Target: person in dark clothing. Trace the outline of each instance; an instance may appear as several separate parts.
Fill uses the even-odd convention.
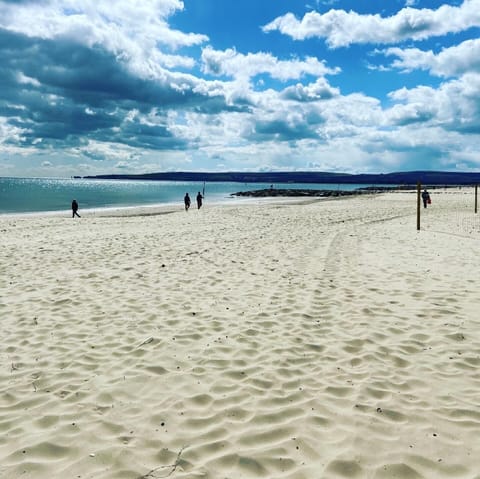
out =
[[[72,208],[72,218],[74,218],[76,216],[80,218],[80,214],[79,216],[78,211],[79,205],[78,207],[78,202],[74,199],[71,206]]]
[[[198,209],[200,209],[202,205],[203,196],[202,195],[199,191],[196,197],[197,205]]]
[[[185,194],[184,201],[185,209],[187,212],[190,207],[191,201],[188,192]]]
[[[421,195],[422,197],[424,208],[427,208],[427,204],[429,204],[431,203],[430,196],[427,190],[425,188]]]

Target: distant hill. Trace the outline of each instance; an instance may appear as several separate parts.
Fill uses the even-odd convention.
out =
[[[346,184],[395,185],[414,185],[418,181],[426,185],[465,185],[480,184],[480,173],[429,171],[396,172],[383,174],[354,174],[319,172],[307,172],[295,171],[292,172],[166,172],[130,175],[121,175],[116,174],[108,175],[86,176],[82,178],[95,179],[115,179],[167,181],[226,182],[254,183],[258,182],[267,183],[323,183]]]

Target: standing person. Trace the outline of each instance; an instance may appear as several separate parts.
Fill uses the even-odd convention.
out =
[[[200,209],[202,205],[203,196],[202,195],[199,191],[196,197],[197,205],[198,209]]]
[[[76,216],[80,218],[80,214],[79,216],[78,211],[79,205],[78,207],[78,202],[74,199],[71,206],[72,208],[72,218],[74,218]]]
[[[185,195],[184,199],[185,211],[189,211],[188,210],[190,206],[191,202],[188,192]]]
[[[421,195],[422,197],[424,208],[427,208],[427,204],[430,204],[431,202],[430,196],[427,190],[425,188]]]

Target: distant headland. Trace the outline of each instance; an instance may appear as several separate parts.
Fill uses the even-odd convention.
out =
[[[140,174],[116,174],[76,177],[75,178],[116,180],[143,180],[166,181],[227,182],[252,183],[320,183],[378,185],[414,185],[419,181],[424,185],[469,185],[480,184],[480,172],[413,171],[407,172],[396,172],[381,174],[358,174],[336,173],[309,171],[293,171],[291,172],[164,172]]]

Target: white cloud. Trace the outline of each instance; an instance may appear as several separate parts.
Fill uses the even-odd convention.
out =
[[[116,169],[128,169],[132,167],[132,165],[127,162],[123,161],[121,161],[114,165],[115,170]]]
[[[339,89],[332,87],[324,78],[318,78],[315,83],[313,83],[306,85],[299,83],[293,86],[286,88],[282,93],[282,97],[287,99],[301,101],[315,101],[329,99],[339,95],[340,93]]]
[[[23,72],[18,72],[17,75],[17,80],[19,84],[27,85],[31,85],[35,87],[41,86],[40,85],[40,83],[37,79],[29,77],[22,73]]]
[[[137,160],[141,155],[139,150],[128,146],[115,143],[103,142],[93,140],[89,140],[85,145],[79,147],[75,147],[67,150],[68,154],[75,156],[88,158],[95,161],[106,161],[129,162]]]
[[[480,105],[478,101],[480,94],[480,74],[466,74],[460,78],[443,84],[437,89],[425,86],[421,86],[409,90],[405,88],[395,91],[390,94],[391,99],[399,103],[386,112],[393,123],[408,123],[412,121],[422,121],[431,125],[441,127],[447,131],[463,131],[467,133],[480,133]]]
[[[347,12],[343,10],[331,10],[324,14],[316,12],[307,12],[300,21],[291,12],[277,18],[263,27],[264,32],[268,32],[277,30],[298,40],[315,37],[325,38],[328,45],[334,48],[360,43],[370,43],[389,44],[410,39],[419,40],[450,33],[460,32],[472,27],[480,27],[480,0],[465,0],[460,6],[456,7],[447,5],[443,5],[436,10],[426,9],[403,8],[396,15],[384,18],[377,14],[373,15],[362,15],[353,11]]]
[[[269,53],[249,53],[246,55],[239,53],[234,49],[229,49],[222,51],[215,50],[210,46],[203,49],[202,54],[202,68],[205,73],[215,75],[224,75],[239,78],[251,78],[259,74],[266,73],[272,77],[283,81],[293,79],[298,79],[306,75],[323,76],[329,74],[337,74],[340,70],[326,67],[324,62],[312,57],[308,57],[303,60],[296,59],[286,60],[280,60]]]
[[[170,28],[166,19],[178,10],[183,10],[184,6],[182,1],[174,0],[118,0],[111,2],[104,0],[52,0],[48,2],[17,4],[2,4],[3,13],[1,25],[11,30],[42,38],[51,38],[62,36],[73,38],[91,45],[97,43],[108,45],[113,49],[117,46],[122,50],[130,38],[136,43],[143,42],[151,47],[158,43],[174,48],[199,44],[208,39],[205,35],[181,32]]]
[[[179,55],[174,55],[171,51],[180,47],[198,45],[208,40],[206,34],[186,33],[170,28],[167,22],[168,17],[185,6],[178,0],[118,0],[111,2],[104,0],[52,0],[48,2],[19,4],[11,3],[2,3],[2,14],[0,18],[0,26],[11,31],[19,32],[29,36],[45,39],[65,38],[90,47],[99,45],[116,55],[118,59],[131,66],[138,73],[142,73],[144,77],[159,76],[160,67],[170,68],[179,66],[190,68],[195,64],[193,59]]]
[[[27,130],[13,125],[7,121],[8,120],[0,115],[0,145],[2,145],[2,149],[8,147],[10,143],[18,143],[24,140],[24,136],[27,132]]]
[[[431,51],[424,51],[414,48],[408,49],[390,48],[385,51],[386,55],[395,56],[399,58],[392,63],[393,67],[409,72],[416,69],[428,70],[432,74],[441,77],[452,77],[461,75],[465,73],[472,72],[480,73],[480,39],[474,39],[465,41],[456,46],[444,49],[440,53],[435,54]]]

